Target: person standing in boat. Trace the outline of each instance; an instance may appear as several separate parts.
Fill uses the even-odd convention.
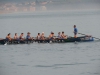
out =
[[[40,40],[40,36],[41,38],[40,33],[38,33],[37,38],[37,40]]]
[[[23,35],[24,37],[24,33],[21,33],[20,37],[19,35],[19,40],[24,40]]]
[[[78,28],[77,30],[76,25],[74,25],[74,37],[77,38]]]
[[[9,33],[6,37],[6,38],[7,41],[11,41],[12,39],[10,35],[12,34]]]
[[[32,33],[28,32],[26,38],[28,40],[32,40],[32,37],[29,35]]]
[[[61,39],[67,39],[67,37],[64,33],[62,30]]]
[[[17,33],[15,33],[14,40],[19,40],[19,37],[18,39]]]

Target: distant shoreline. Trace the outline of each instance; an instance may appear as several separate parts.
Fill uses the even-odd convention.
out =
[[[86,10],[88,9],[78,10],[74,10],[76,9],[72,10],[50,10],[42,11],[38,11],[30,12],[32,11],[22,12],[23,11],[15,12],[6,12],[8,11],[4,12],[0,12],[0,14],[8,14],[21,13],[31,13],[44,12],[86,12],[91,11],[92,12],[93,11],[98,12],[96,11],[100,11],[100,9],[92,9]]]

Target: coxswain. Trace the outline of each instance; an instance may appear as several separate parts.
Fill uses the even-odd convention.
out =
[[[7,41],[11,41],[12,39],[10,35],[12,34],[9,33],[6,37],[6,38]]]
[[[74,25],[74,37],[77,38],[78,28],[77,30],[76,25]]]

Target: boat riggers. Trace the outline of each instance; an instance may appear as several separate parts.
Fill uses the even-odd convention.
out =
[[[66,39],[60,39],[56,38],[51,40],[47,39],[43,40],[39,40],[35,39],[28,40],[24,39],[26,40],[14,40],[8,41],[5,39],[0,39],[0,44],[4,44],[2,45],[7,44],[27,44],[35,42],[42,43],[52,43],[50,42],[55,43],[62,43],[75,42],[87,42],[94,41],[93,37],[91,36],[82,36],[80,37],[75,38],[73,37],[69,37]]]
[[[87,35],[82,33],[77,33],[79,34],[87,36],[89,36],[91,35]],[[100,38],[94,37],[93,38],[100,40]],[[91,36],[91,37],[92,37],[93,36]]]

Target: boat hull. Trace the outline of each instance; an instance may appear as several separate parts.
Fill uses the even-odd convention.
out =
[[[66,39],[60,39],[56,38],[55,40],[48,40],[50,39],[44,40],[22,40],[24,41],[20,40],[16,40],[8,41],[5,39],[0,40],[0,44],[4,44],[2,45],[7,44],[27,44],[35,42],[42,43],[52,43],[50,42],[55,43],[63,43],[76,42],[89,42],[94,41],[93,37],[81,36],[83,37],[79,37],[75,38],[74,37],[70,37]]]

